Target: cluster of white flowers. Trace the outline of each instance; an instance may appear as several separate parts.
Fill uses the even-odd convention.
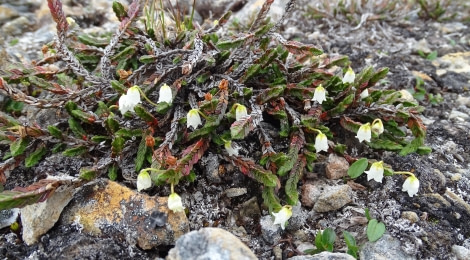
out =
[[[357,133],[356,138],[358,138],[360,142],[365,141],[370,142],[371,140],[372,132],[373,132],[378,135],[382,134],[384,131],[384,127],[382,122],[381,119],[375,119],[372,124],[372,127],[369,122],[361,125]]]

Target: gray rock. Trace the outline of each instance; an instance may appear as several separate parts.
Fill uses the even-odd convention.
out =
[[[303,206],[308,207],[313,207],[313,206],[323,192],[325,188],[327,185],[325,181],[319,180],[320,181],[308,182],[301,186],[301,202]]]
[[[331,186],[325,189],[316,202],[313,208],[316,212],[327,212],[336,210],[342,207],[351,202],[352,202],[352,198],[353,194],[351,187],[348,185],[341,185],[339,186]]]
[[[257,197],[252,197],[252,198],[245,202],[241,205],[240,213],[240,217],[244,217],[252,219],[259,217],[261,214],[261,212],[258,204]]]
[[[240,11],[237,12],[234,16],[234,18],[238,19],[241,23],[246,24],[252,22],[258,13],[262,6],[265,1],[263,0],[249,0]],[[272,4],[268,13],[267,17],[270,17],[272,22],[276,22],[280,19],[284,12],[285,6],[288,0],[279,0],[281,1],[276,1]]]
[[[12,208],[14,209],[4,210],[0,210],[0,229],[10,226],[11,224],[15,223],[20,211],[18,208]]]
[[[453,109],[450,114],[449,117],[450,120],[463,122],[467,120],[468,120],[469,116],[468,114],[458,111]]]
[[[7,22],[1,27],[0,32],[4,35],[16,36],[21,35],[26,32],[34,30],[37,22],[34,15],[25,15],[16,18]]]
[[[69,203],[72,198],[75,190],[72,187],[61,190],[55,191],[53,195],[44,202],[31,205],[29,205],[21,209],[21,220],[23,227],[23,233],[22,235],[23,239],[27,245],[31,245],[37,242],[39,238],[55,225],[59,218],[65,206]]]
[[[176,242],[175,247],[170,250],[166,260],[201,259],[215,259],[219,260],[240,259],[257,259],[256,255],[244,244],[236,237],[230,233],[222,229],[216,228],[204,228],[197,231],[193,231],[186,234],[179,238]]]
[[[106,237],[120,240],[124,238],[129,245],[137,245],[141,248],[146,250],[161,245],[173,245],[176,239],[189,231],[189,224],[186,216],[184,212],[175,213],[169,210],[167,205],[168,201],[168,197],[152,197],[128,188],[118,183],[104,179],[99,179],[82,187],[75,195],[72,201],[62,214],[61,221],[63,225],[71,224],[78,227],[82,232],[94,237]]]
[[[315,248],[313,244],[308,242],[304,242],[304,243],[299,244],[296,248],[298,251],[303,252],[310,249],[314,249]]]
[[[321,252],[321,253],[313,255],[293,256],[295,257],[288,258],[288,260],[355,260],[355,258],[348,254],[342,253],[341,253]]]
[[[229,198],[241,196],[247,193],[247,188],[230,188],[224,191],[225,195]]]
[[[14,9],[9,7],[9,6],[4,5],[0,5],[0,25],[7,21],[8,21],[15,18],[19,16],[18,12]]]
[[[287,225],[286,228],[288,231],[294,231],[298,230],[302,228],[306,222],[308,217],[308,212],[305,208],[304,210],[299,202],[297,205],[293,206],[292,211],[292,216],[289,220]]]
[[[346,176],[347,176],[347,171],[349,167],[349,164],[347,160],[343,157],[338,156],[334,154],[330,154],[328,158],[328,162],[326,166],[326,174],[327,178],[332,179],[340,179]]]
[[[462,246],[457,245],[453,245],[451,249],[453,254],[455,255],[458,260],[466,260],[470,259],[470,250]]]
[[[265,241],[270,244],[274,244],[276,242],[281,238],[280,233],[281,229],[279,225],[274,225],[273,218],[271,215],[265,215],[267,216],[263,216],[260,220],[261,230],[262,236]]]
[[[470,107],[470,97],[466,97],[459,95],[456,101],[459,105],[463,105],[467,107]]]
[[[409,260],[413,260],[417,258],[415,256],[411,256],[407,254],[401,249],[401,245],[399,240],[395,238],[388,234],[384,234],[380,239],[375,242],[366,242],[361,248],[359,252],[359,259],[392,259]]]
[[[410,223],[415,223],[419,221],[419,217],[418,217],[417,213],[416,213],[412,211],[404,211],[403,213],[402,211],[401,217],[410,221]]]
[[[205,166],[204,168],[204,172],[210,183],[219,183],[222,181],[219,174],[219,159],[217,155],[213,154],[210,154],[205,157],[202,160]]]

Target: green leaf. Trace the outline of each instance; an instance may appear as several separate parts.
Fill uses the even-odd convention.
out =
[[[427,146],[422,146],[418,147],[418,148],[416,152],[420,155],[427,155],[431,153],[432,152],[432,148]]]
[[[78,36],[78,40],[83,43],[87,45],[89,45],[99,47],[105,47],[109,44],[109,40],[105,38],[103,38],[93,37],[87,34],[83,34]]]
[[[11,191],[2,191],[0,194],[0,211],[3,210],[15,208],[19,208],[36,203],[42,202],[46,200],[52,195],[55,190],[60,184],[60,182],[56,180],[49,180],[43,179],[25,188],[16,188]]]
[[[121,136],[116,136],[113,140],[111,146],[112,144],[112,154],[116,156],[116,155],[120,155],[124,147],[125,141],[125,139]]]
[[[94,115],[83,111],[78,109],[74,110],[72,110],[71,113],[73,117],[80,120],[81,121],[85,123],[93,123],[97,120],[96,119]]]
[[[283,95],[285,88],[286,90],[286,85],[277,85],[272,87],[271,87],[262,91],[257,97],[256,100],[257,104],[262,105],[271,100],[279,97]]]
[[[372,219],[370,215],[370,212],[368,208],[365,208],[364,211],[365,211],[365,215],[368,221],[370,221]]]
[[[85,146],[79,146],[65,150],[62,154],[65,156],[74,157],[79,156],[87,152],[88,150],[89,149]]]
[[[74,134],[77,137],[81,139],[86,140],[87,138],[86,132],[85,131],[77,120],[73,118],[69,118],[68,123],[71,130]]]
[[[114,90],[120,94],[125,94],[127,92],[127,88],[122,84],[119,81],[115,80],[111,80],[111,86]]]
[[[390,140],[382,139],[372,139],[372,141],[366,144],[370,147],[374,149],[379,149],[391,151],[398,151],[402,149],[403,147],[402,145],[396,142]]]
[[[375,219],[371,219],[368,224],[367,229],[367,235],[368,239],[370,242],[374,242],[381,238],[385,232],[385,224],[381,222],[379,222]]]
[[[264,187],[263,192],[262,190],[262,195],[264,202],[264,203],[268,208],[270,213],[274,212],[278,212],[282,207],[279,199],[275,193],[275,188],[273,187]]]
[[[26,148],[29,143],[29,141],[27,137],[22,137],[24,138],[18,138],[13,142],[10,145],[10,152],[12,157],[14,157],[23,154],[26,149]]]
[[[347,253],[357,259],[358,258],[357,254],[359,249],[353,236],[347,231],[343,231],[343,235],[345,240],[345,242],[348,248]]]
[[[112,134],[116,133],[119,129],[120,128],[119,123],[115,118],[114,120],[114,114],[110,114],[107,118],[104,123],[105,123],[105,127],[108,132]]]
[[[401,156],[405,156],[418,150],[418,148],[422,146],[424,142],[424,138],[422,137],[417,137],[414,139],[400,151],[399,155]]]
[[[116,16],[119,20],[120,21],[126,17],[127,17],[127,13],[123,5],[120,3],[116,1],[113,1],[112,7],[114,12]]]
[[[86,168],[81,168],[79,174],[79,178],[84,179],[82,180],[90,181],[96,178],[97,174],[96,168],[95,170],[94,168],[89,168],[85,167]]]
[[[46,153],[47,151],[44,145],[42,145],[39,147],[33,152],[25,159],[25,166],[28,167],[28,168],[33,166],[39,162]]]
[[[389,71],[389,68],[388,68],[384,67],[386,68],[381,68],[376,72],[374,74],[370,79],[368,85],[369,87],[374,85],[379,81],[384,78],[385,78]]]
[[[139,172],[143,165],[145,158],[145,157],[147,150],[146,140],[145,136],[143,136],[139,145],[136,158],[135,161],[135,168],[136,172]]]
[[[348,175],[352,178],[354,179],[357,178],[363,174],[368,165],[368,161],[367,158],[362,158],[358,160],[351,165],[348,170]]]
[[[260,71],[261,67],[261,65],[259,64],[254,64],[248,68],[243,76],[241,77],[240,82],[244,82],[253,77]]]
[[[232,138],[233,139],[243,139],[248,135],[250,131],[254,129],[253,120],[251,116],[243,118],[239,119],[241,120],[236,121],[231,125],[230,130]]]
[[[166,102],[161,102],[157,104],[156,108],[156,112],[161,115],[165,115],[171,107],[171,104]]]
[[[139,104],[134,107],[134,109],[135,113],[143,120],[149,124],[151,124],[156,125],[158,121],[157,120],[153,115],[149,112],[140,104]]]
[[[115,181],[117,179],[118,175],[118,168],[117,164],[113,164],[109,167],[108,172],[108,178],[113,181]]]
[[[336,239],[336,235],[333,229],[331,228],[326,228],[322,233],[322,242],[326,250],[330,252],[333,252],[333,249],[334,243]]]

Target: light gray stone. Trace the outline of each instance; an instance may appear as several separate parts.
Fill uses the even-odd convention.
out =
[[[307,210],[302,208],[301,204],[298,201],[297,205],[293,206],[292,211],[292,217],[290,218],[286,227],[286,230],[295,232],[297,230],[301,229],[305,224],[307,220],[308,216],[308,212]]]
[[[27,245],[31,245],[37,242],[39,238],[55,225],[61,214],[65,206],[69,203],[72,198],[75,190],[71,187],[59,191],[55,191],[53,195],[44,202],[29,205],[21,209],[21,220],[23,228],[23,233],[22,235],[23,239]]]
[[[466,260],[470,259],[470,250],[462,246],[457,245],[453,245],[451,249],[453,254],[455,255],[458,260]]]
[[[236,237],[230,233],[220,228],[204,228],[197,231],[193,231],[186,234],[179,238],[176,242],[175,247],[170,250],[166,259],[169,260],[204,259],[211,260],[211,259],[224,260],[238,259],[242,260],[257,259],[256,255],[243,243]]]
[[[328,162],[326,166],[326,175],[328,179],[340,179],[346,176],[347,176],[347,171],[349,167],[349,164],[347,160],[343,157],[338,156],[335,154],[330,154],[328,158]]]
[[[352,202],[352,198],[353,194],[351,187],[348,185],[341,185],[337,186],[332,186],[325,188],[323,192],[315,203],[313,209],[317,212],[326,212],[333,211],[339,209],[349,203]]]
[[[412,211],[404,211],[403,213],[402,211],[401,217],[408,220],[412,223],[415,223],[419,221],[419,217],[418,217],[417,213],[416,213]]]
[[[14,208],[12,209],[4,210],[0,210],[0,229],[7,227],[14,223],[15,223],[20,211],[18,208]]]
[[[415,260],[417,257],[406,254],[401,248],[401,245],[399,240],[395,238],[388,234],[384,234],[380,239],[375,242],[366,242],[361,248],[359,252],[359,259],[390,259],[411,260]]]
[[[261,8],[265,0],[249,0],[244,6],[244,7],[235,14],[234,18],[239,20],[242,24],[247,24],[253,21],[256,16]],[[276,22],[280,19],[284,12],[285,6],[288,0],[279,0],[273,2],[268,13],[267,17],[270,17],[272,22]]]
[[[274,225],[273,218],[271,215],[265,215],[267,216],[263,216],[260,220],[261,230],[262,236],[265,241],[270,244],[273,244],[281,238],[280,233],[281,228],[280,225]]]
[[[355,260],[355,258],[348,254],[342,253],[338,253],[326,252],[326,251],[318,254],[312,255],[295,256],[290,258],[287,259],[289,260]]]

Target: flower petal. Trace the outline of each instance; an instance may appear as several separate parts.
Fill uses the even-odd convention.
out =
[[[199,113],[198,109],[192,109],[188,112],[187,117],[187,127],[189,128],[190,126],[194,128],[195,130],[200,124],[201,126],[202,122]]]
[[[291,218],[292,214],[292,206],[288,205],[284,205],[279,212],[275,213],[273,212],[272,214],[275,218],[274,223],[272,224],[277,225],[275,224],[280,224],[282,229],[284,230],[288,220]]]
[[[326,92],[322,85],[321,84],[315,88],[314,96],[312,100],[312,101],[316,101],[320,104],[322,104],[322,102],[326,100]]]
[[[180,212],[184,211],[184,209],[181,198],[177,193],[171,193],[168,199],[168,208],[174,212]]]
[[[141,171],[138,176],[137,179],[137,190],[139,191],[150,188],[152,185],[151,177],[150,177],[149,173],[145,171]]]
[[[316,137],[315,142],[315,148],[317,153],[323,151],[327,152],[328,150],[328,142],[327,138],[325,134],[321,132],[319,132]]]
[[[358,131],[356,137],[357,138],[359,139],[359,142],[365,141],[370,142],[371,136],[371,128],[370,123],[362,124]]]
[[[157,103],[166,102],[168,103],[172,103],[173,98],[172,93],[172,91],[170,87],[166,84],[162,85],[159,92],[159,99]]]

